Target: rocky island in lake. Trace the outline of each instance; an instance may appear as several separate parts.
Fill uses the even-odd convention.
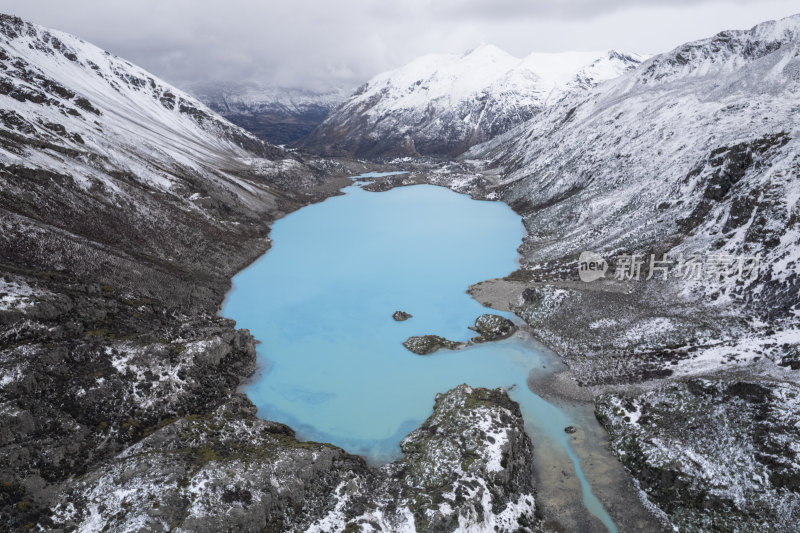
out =
[[[392,318],[396,321],[400,322],[405,321],[413,317],[414,316],[404,311],[398,310],[393,313]]]

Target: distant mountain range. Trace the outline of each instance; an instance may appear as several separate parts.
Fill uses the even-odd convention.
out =
[[[196,83],[185,86],[187,90],[219,114],[263,139],[279,145],[294,143],[305,137],[329,115],[334,108],[346,100],[352,89],[344,87],[320,91],[279,87],[249,82],[247,83]]]
[[[568,94],[579,93],[638,66],[643,56],[615,51],[601,52],[574,52],[551,54],[532,54],[520,60],[492,45],[482,45],[462,55],[435,54],[422,57],[401,68],[380,74],[361,87],[301,143],[302,148],[324,155],[343,155],[373,158],[426,155],[449,157],[459,155],[471,146],[488,140],[530,119]]]

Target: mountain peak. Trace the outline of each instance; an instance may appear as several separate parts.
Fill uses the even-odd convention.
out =
[[[632,52],[627,52],[614,49],[609,49],[607,52],[607,59],[612,60],[629,61],[640,62],[648,58],[649,56],[645,54],[634,53]]]
[[[619,57],[610,58],[610,52],[535,53],[520,59],[493,45],[483,44],[460,56],[444,54],[424,56],[398,69],[380,74],[372,79],[322,123],[304,142],[305,147],[324,153],[345,153],[368,157],[402,152],[412,145],[417,153],[431,155],[457,155],[473,145],[493,137],[530,118],[568,93],[586,90],[601,82],[617,76],[639,64],[635,54],[617,53]],[[406,142],[410,134],[413,144]]]
[[[781,19],[763,22],[750,29],[749,32],[762,39],[781,40],[795,40],[800,32],[800,14],[797,14]]]
[[[732,30],[720,32],[712,37],[686,43],[666,53],[655,56],[637,73],[636,82],[643,84],[662,84],[678,80],[697,79],[711,77],[741,69],[745,64],[754,63],[780,49],[790,47],[794,49],[800,47],[800,14],[778,20],[761,23],[748,30]]]
[[[470,57],[473,58],[511,58],[513,56],[504,50],[492,44],[483,43],[465,52],[461,57],[462,59]]]

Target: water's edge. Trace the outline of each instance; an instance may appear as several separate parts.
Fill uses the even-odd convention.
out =
[[[570,444],[570,436],[563,432],[563,428],[574,423],[577,414],[580,418],[579,428],[583,426],[590,420],[586,417],[586,405],[563,398],[557,398],[558,405],[542,398],[530,384],[529,379],[524,386],[516,387],[509,391],[510,396],[521,405],[525,419],[525,426],[535,445],[536,476],[541,494],[547,494],[549,484],[556,483],[554,476],[546,475],[544,468],[558,469],[557,475],[563,478],[569,478],[570,474],[564,472],[560,465],[569,464],[571,468],[573,479],[563,479],[558,484],[567,487],[565,492],[572,494],[563,504],[566,508],[572,506],[580,493],[580,500],[585,507],[579,514],[574,506],[571,511],[576,515],[590,513],[594,518],[573,516],[575,523],[583,523],[588,518],[590,522],[597,521],[602,523],[608,530],[616,532],[617,528],[613,520],[593,492],[589,481],[581,468],[582,458],[575,452]],[[554,423],[560,426],[561,434],[549,442],[541,436],[548,432],[543,431],[542,421],[534,418],[526,407],[530,405],[530,398],[526,398],[521,395],[534,395],[541,404],[536,408],[549,410],[550,426]],[[527,333],[517,334],[517,339],[535,346],[538,352],[546,355],[539,378],[554,375],[563,365],[559,357],[551,351],[543,348]],[[355,178],[370,178],[390,175],[396,173],[368,173]],[[255,378],[260,379],[265,371],[271,370],[263,366],[264,360],[259,356],[259,373]],[[244,385],[245,393],[253,385],[252,379]],[[301,428],[298,432],[299,437],[307,436],[313,438],[313,434],[304,435],[305,431]],[[601,428],[595,419],[591,433]],[[550,498],[554,501],[563,496],[556,495]],[[233,282],[229,295],[235,291]],[[553,435],[552,426],[548,431]],[[563,515],[563,510],[555,514]],[[562,526],[569,525],[561,522]]]

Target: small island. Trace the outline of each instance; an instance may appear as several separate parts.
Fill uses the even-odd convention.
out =
[[[513,322],[499,315],[485,314],[477,318],[474,325],[469,328],[480,334],[465,343],[453,341],[434,335],[412,336],[402,343],[408,350],[419,355],[429,355],[441,348],[456,350],[473,344],[499,340],[507,338],[514,334],[518,328]],[[402,312],[398,311],[395,315]]]
[[[436,335],[426,335],[422,336],[412,336],[402,343],[409,351],[419,355],[428,355],[436,351],[440,348],[444,348],[453,350],[464,346],[464,343],[452,341]]]
[[[472,338],[470,342],[477,343],[499,340],[507,338],[514,334],[517,330],[517,326],[510,320],[501,316],[492,314],[483,314],[476,319],[474,326],[469,328],[479,333],[479,336]]]
[[[413,315],[404,311],[398,310],[393,313],[392,317],[395,321],[399,321],[398,322],[407,320],[413,317]]]

